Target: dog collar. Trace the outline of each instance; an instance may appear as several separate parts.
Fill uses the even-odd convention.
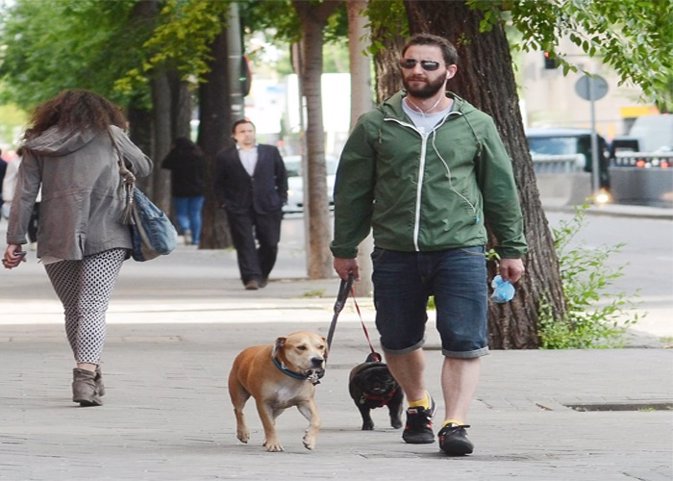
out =
[[[291,370],[286,367],[275,357],[273,357],[272,360],[275,366],[283,373],[288,376],[298,380],[306,380],[310,381],[314,385],[321,383],[317,374],[313,373],[307,376],[297,372]]]
[[[394,397],[399,388],[397,389],[393,389],[383,395],[365,394],[362,395],[359,400],[359,404],[365,404],[368,402],[375,402],[377,405],[377,407],[381,407],[387,405],[390,400]]]

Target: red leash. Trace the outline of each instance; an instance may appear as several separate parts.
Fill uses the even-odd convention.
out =
[[[375,350],[373,346],[365,324],[358,304],[356,298],[354,290],[352,285],[350,290],[351,294],[351,297],[355,306],[357,312],[368,344],[372,355],[377,356],[379,361],[381,360],[381,356]]]
[[[327,341],[328,349],[331,349],[332,342],[338,317],[346,302],[350,292],[352,298],[371,352],[371,356],[375,357],[379,361],[381,360],[381,356],[375,350],[373,346],[356,299],[353,287],[353,277],[352,273],[347,280],[341,280],[340,287],[334,307],[334,315],[328,332]]]

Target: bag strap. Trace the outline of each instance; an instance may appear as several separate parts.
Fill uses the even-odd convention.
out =
[[[129,225],[134,223],[132,215],[134,199],[133,194],[136,178],[134,174],[126,167],[123,155],[119,149],[110,129],[108,127],[108,134],[110,138],[113,149],[117,155],[117,162],[122,182],[120,187],[123,189],[124,201],[124,209],[121,216],[121,222]]]

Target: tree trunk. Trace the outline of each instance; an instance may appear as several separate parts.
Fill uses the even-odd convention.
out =
[[[448,38],[457,48],[460,57],[458,75],[450,80],[448,88],[493,117],[508,151],[513,160],[514,171],[523,210],[529,253],[525,260],[527,273],[517,285],[516,298],[509,304],[489,304],[490,346],[501,349],[539,348],[537,329],[539,302],[545,297],[551,304],[557,316],[565,314],[565,303],[557,256],[554,248],[552,236],[541,204],[520,113],[509,47],[503,28],[499,24],[487,33],[479,33],[479,24],[483,14],[469,9],[465,2],[405,1],[411,32],[428,32]]]
[[[172,70],[169,75],[171,88],[172,102],[171,110],[172,112],[172,124],[171,128],[173,140],[178,137],[182,137],[191,138],[192,99],[188,82],[181,80],[178,71]]]
[[[371,66],[369,57],[361,53],[369,47],[369,30],[367,26],[368,20],[364,14],[367,4],[367,0],[347,0],[349,52],[351,79],[351,115],[350,126],[352,130],[360,116],[372,109],[372,90],[370,70]],[[370,296],[372,292],[372,283],[371,279],[372,267],[370,254],[373,248],[373,242],[371,234],[359,245],[357,258],[360,271],[360,281],[354,284],[354,291],[356,296]]]
[[[383,43],[384,47],[377,50],[374,57],[374,61],[376,76],[376,99],[377,103],[381,103],[396,92],[402,87],[402,79],[399,64],[400,53],[405,41],[403,37],[391,33],[384,24],[372,32],[372,37]]]
[[[153,161],[153,173],[158,169],[158,160],[156,156],[155,112],[143,108],[144,100],[140,95],[129,101],[127,112],[131,140]],[[129,24],[132,31],[146,28],[152,28],[159,14],[160,6],[158,0],[138,0],[132,9]],[[154,175],[138,180],[138,185],[148,196],[152,195],[154,188]]]
[[[127,112],[127,118],[129,125],[129,135],[131,140],[147,155],[153,160],[155,170],[157,167],[154,157],[153,136],[153,114],[145,108],[138,106],[143,104],[142,98],[134,98],[129,101]],[[148,192],[148,186],[151,177],[138,179],[137,184],[144,192]]]
[[[323,29],[329,16],[340,3],[334,0],[326,0],[317,6],[302,0],[293,0],[293,4],[301,21],[302,29],[302,38],[301,42],[304,71],[297,73],[301,76],[302,94],[306,99],[307,122],[306,135],[307,172],[304,177],[305,183],[308,187],[305,191],[305,198],[308,193],[308,204],[304,209],[304,222],[309,222],[308,235],[308,275],[310,279],[328,278],[332,273],[332,259],[329,249],[331,231],[326,179],[325,148],[325,139],[322,115],[321,77],[323,69]]]
[[[228,55],[226,37],[226,32],[224,29],[214,40],[211,46],[210,55],[212,59],[210,63],[210,70],[206,75],[205,81],[199,85],[199,116],[200,122],[198,138],[198,143],[207,158],[206,199],[203,211],[203,222],[200,249],[212,249],[228,247],[232,245],[231,237],[225,211],[219,207],[215,196],[213,183],[216,170],[215,156],[219,151],[232,143],[230,132],[232,123],[230,110],[228,76]]]
[[[170,150],[172,141],[172,100],[170,84],[168,75],[162,68],[155,72],[151,80],[154,122],[154,158],[155,166],[153,174],[152,192],[148,193],[159,208],[170,213],[170,173],[166,170],[161,168],[161,163]]]

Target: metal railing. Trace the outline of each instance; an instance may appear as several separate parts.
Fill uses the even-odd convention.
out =
[[[573,173],[583,171],[586,160],[583,154],[549,155],[533,154],[531,155],[533,162],[535,174],[558,173]]]
[[[616,152],[613,161],[613,166],[618,167],[653,168],[669,168],[673,167],[673,152]]]

